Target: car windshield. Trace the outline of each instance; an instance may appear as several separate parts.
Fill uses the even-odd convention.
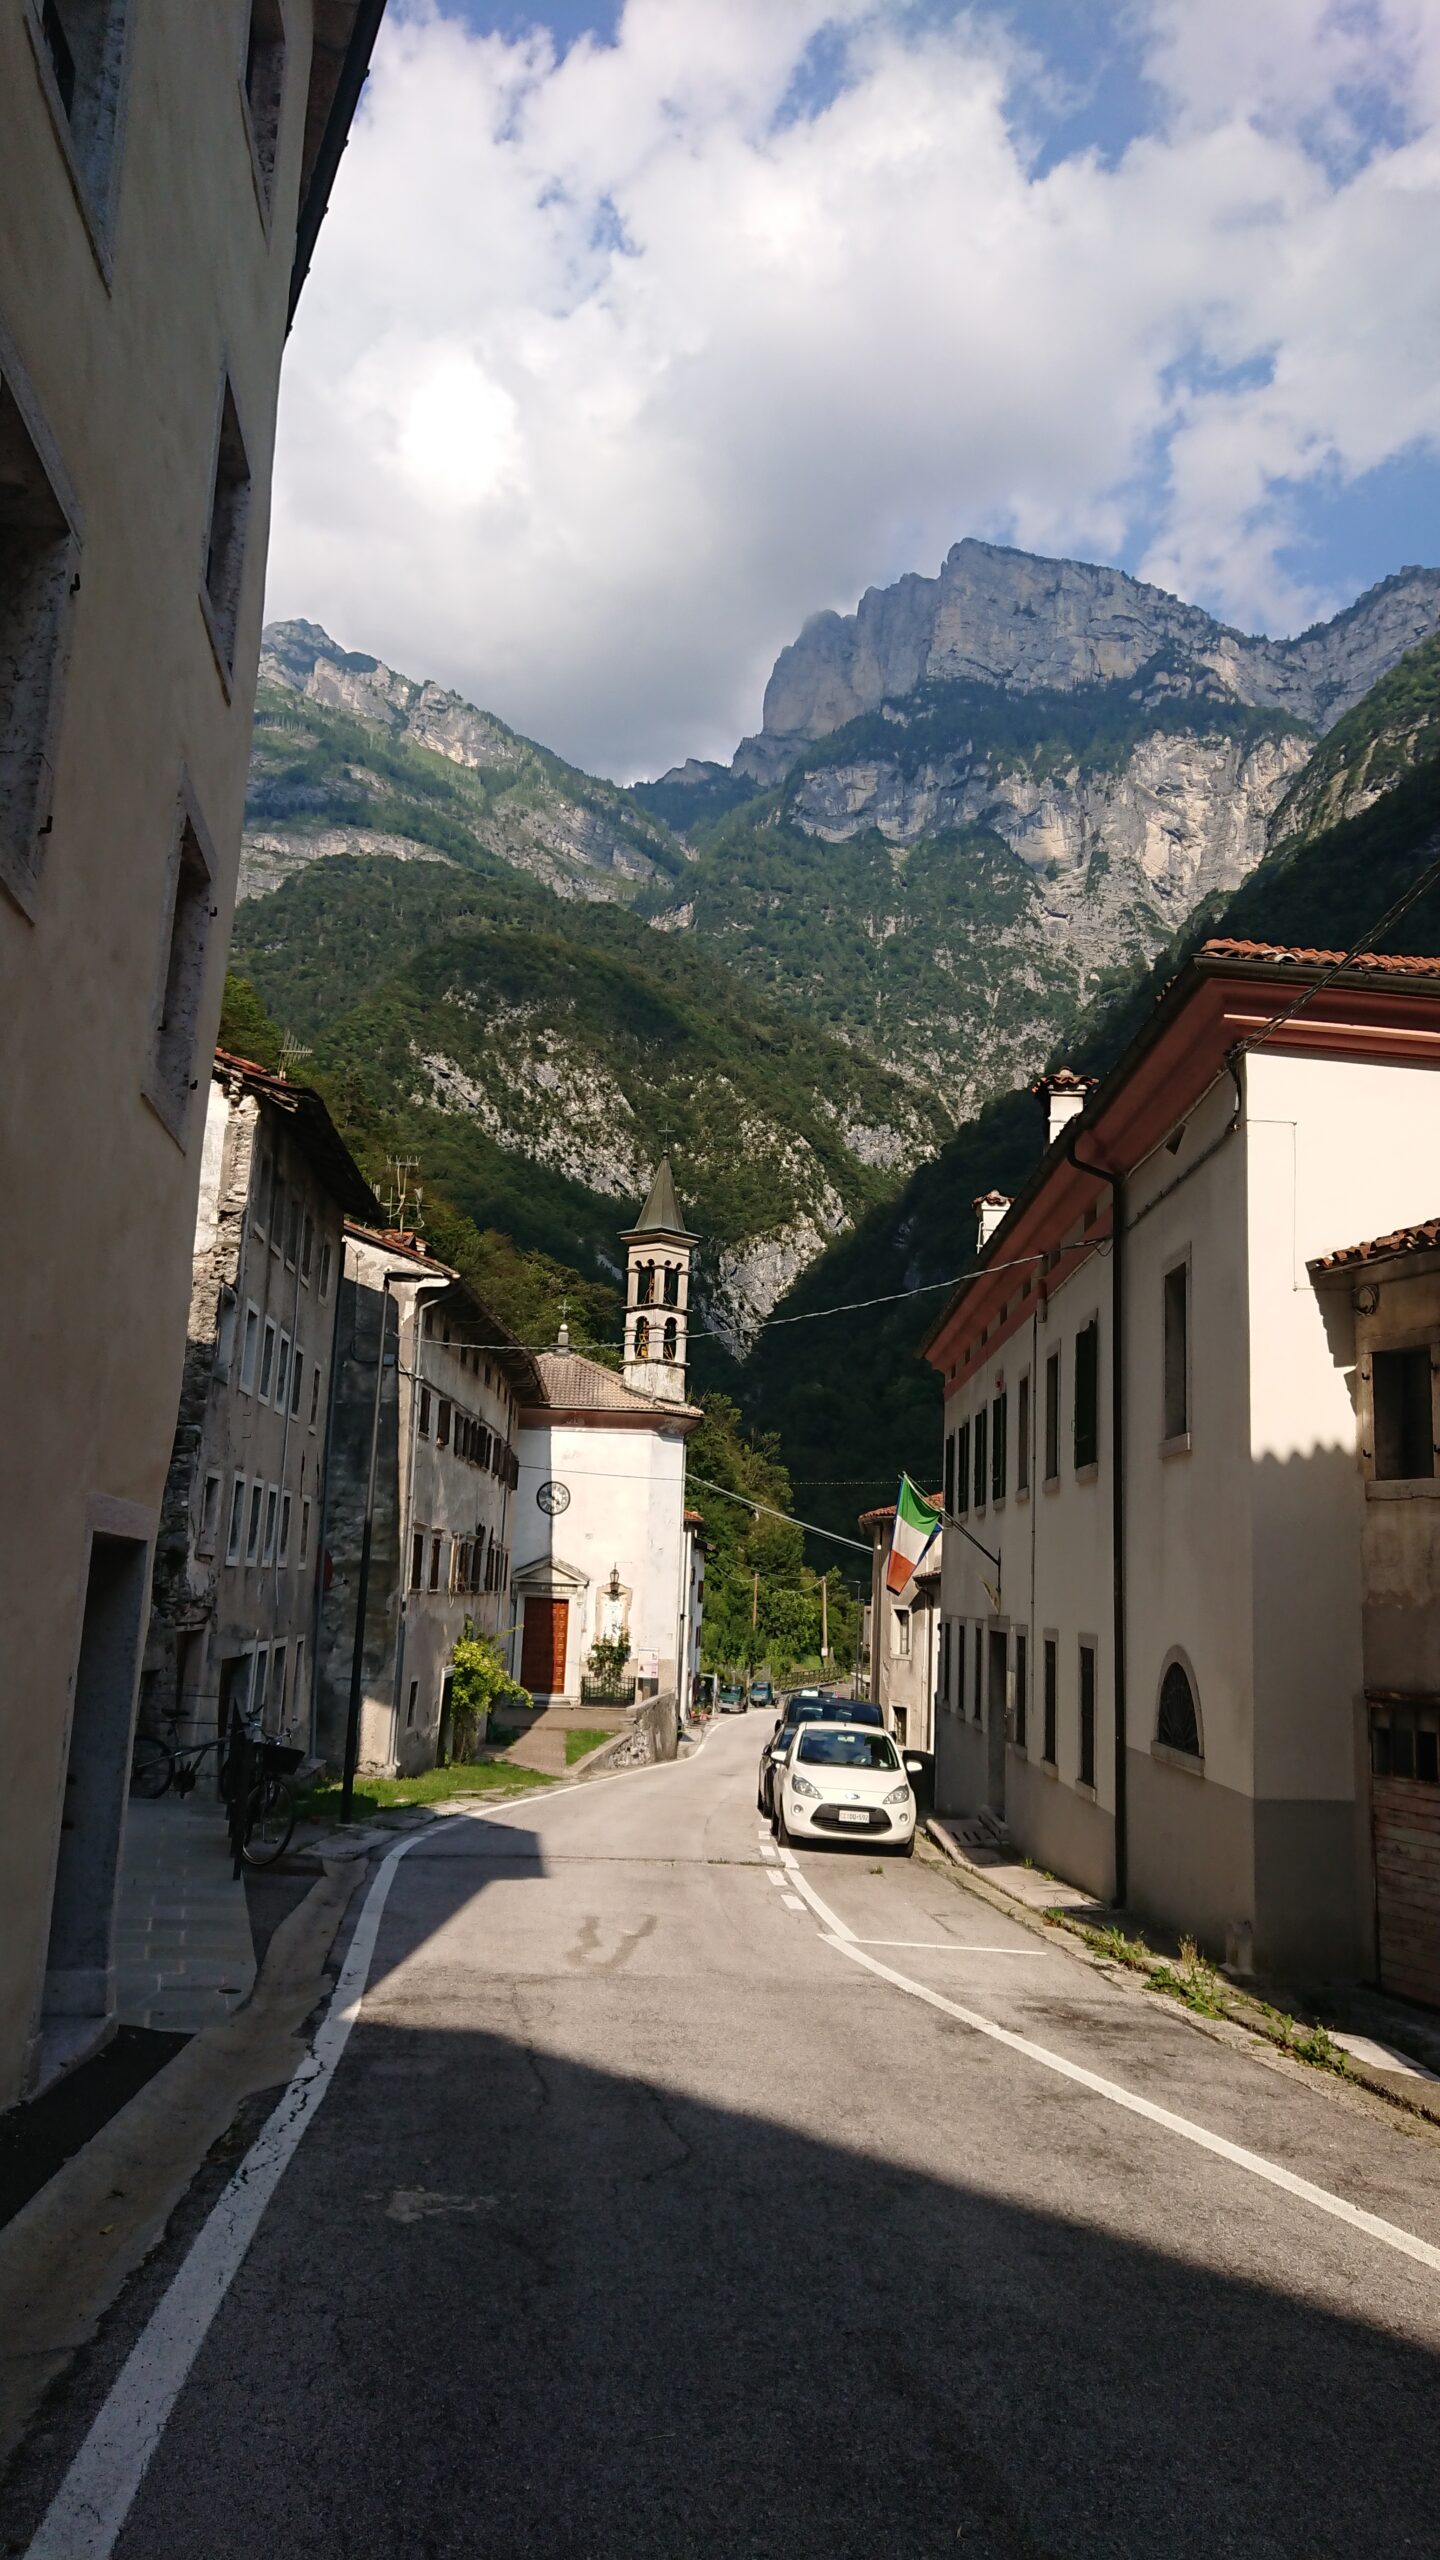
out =
[[[900,1768],[900,1764],[895,1748],[888,1734],[851,1726],[843,1730],[821,1729],[802,1734],[797,1757],[803,1763],[886,1772]]]

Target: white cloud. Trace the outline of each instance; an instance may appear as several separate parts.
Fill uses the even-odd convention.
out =
[[[1115,163],[1080,152],[1036,175],[1013,106],[1024,58],[981,12],[926,30],[895,0],[630,0],[615,47],[471,37],[427,0],[389,21],[287,361],[269,609],[319,618],[343,641],[444,680],[587,766],[626,774],[729,748],[752,725],[772,657],[809,611],[938,558],[962,532],[1112,557],[1144,539],[1146,572],[1240,621],[1286,628],[1343,599],[1296,588],[1278,558],[1295,530],[1295,484],[1334,485],[1440,432],[1440,23],[1431,1],[1152,0],[1146,22],[1156,121]],[[847,46],[845,84],[818,106],[792,86],[822,29]]]

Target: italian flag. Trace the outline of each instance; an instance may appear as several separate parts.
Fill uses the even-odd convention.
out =
[[[934,1508],[916,1489],[907,1475],[901,1474],[886,1575],[887,1587],[892,1594],[900,1594],[911,1580],[940,1529],[940,1520]]]

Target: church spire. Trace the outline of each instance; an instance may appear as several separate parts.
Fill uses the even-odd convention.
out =
[[[690,1274],[693,1248],[698,1239],[684,1226],[668,1151],[657,1166],[636,1225],[622,1237],[628,1251],[623,1376],[628,1387],[661,1401],[684,1403]]]

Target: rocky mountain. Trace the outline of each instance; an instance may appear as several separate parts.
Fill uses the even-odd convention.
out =
[[[1304,805],[1295,798],[1321,737],[1413,646],[1440,628],[1440,570],[1405,569],[1330,622],[1287,642],[1252,638],[1121,572],[962,541],[935,578],[911,577],[866,595],[854,615],[819,614],[780,656],[765,695],[763,730],[742,743],[731,768],[689,762],[634,795],[686,838],[697,860],[671,887],[656,879],[640,893],[640,912],[709,938],[782,1001],[817,1010],[846,1038],[942,1093],[954,1119],[1029,1072],[1114,973],[1154,959],[1197,905],[1234,892]]]
[[[864,1503],[882,1498],[903,1465],[920,1481],[934,1472],[939,1429],[937,1383],[916,1349],[951,1281],[966,1265],[975,1241],[971,1200],[992,1187],[1013,1196],[1032,1170],[1042,1143],[1036,1103],[1023,1088],[991,1099],[859,1226],[812,1265],[776,1312],[787,1320],[860,1301],[889,1302],[763,1333],[745,1367],[741,1391],[749,1410],[779,1432],[787,1464],[799,1480],[856,1479],[839,1485],[817,1482],[810,1516],[846,1532]],[[1210,933],[1344,951],[1440,856],[1440,639],[1416,646],[1334,725],[1274,818],[1271,847],[1234,894],[1207,898],[1157,960],[1122,971],[1054,1047],[1052,1060],[1097,1075],[1112,1065],[1195,944]],[[1440,954],[1440,885],[1431,885],[1404,916],[1387,947]]]

